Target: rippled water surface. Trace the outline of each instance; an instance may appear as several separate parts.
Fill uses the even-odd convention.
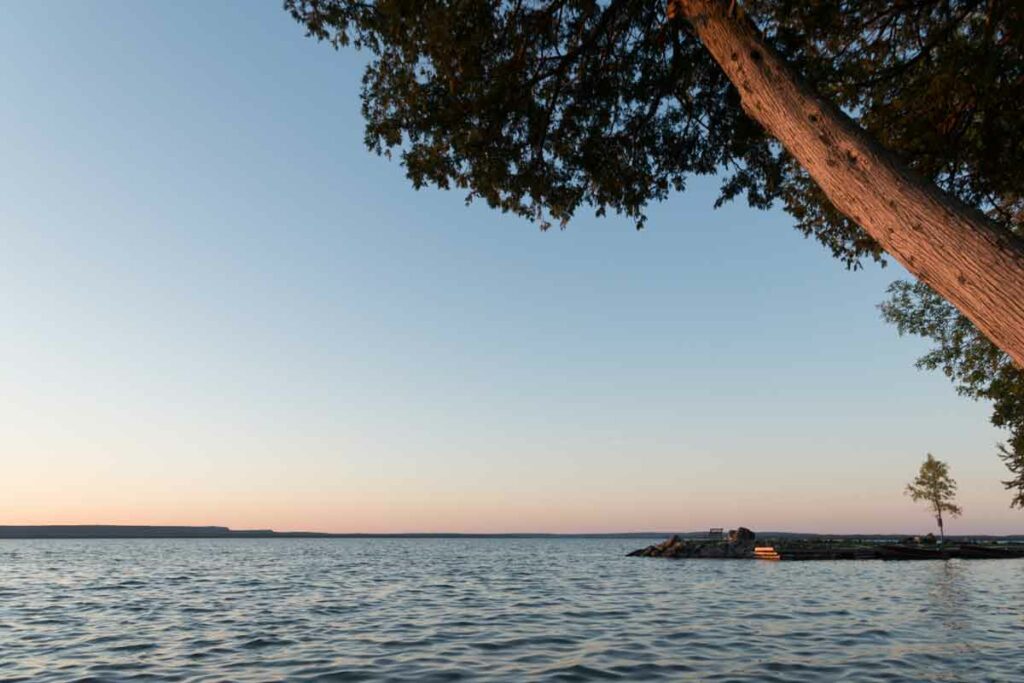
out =
[[[233,539],[181,540],[0,541],[0,679],[180,680],[545,679],[853,680],[1024,681],[1024,560],[887,563],[881,561],[784,563],[626,558],[623,553],[646,542],[602,539]]]

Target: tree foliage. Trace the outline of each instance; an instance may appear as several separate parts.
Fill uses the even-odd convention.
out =
[[[1009,447],[1004,444],[999,444],[999,455],[1012,475],[1012,478],[1003,482],[1004,486],[1014,492],[1014,496],[1010,506],[1024,509],[1024,451],[1019,442],[1015,446]]]
[[[957,484],[950,476],[947,464],[936,459],[929,453],[922,464],[914,481],[906,486],[905,494],[909,496],[916,502],[923,501],[928,504],[930,511],[934,514],[940,530],[940,534],[944,534],[943,529],[943,512],[957,518],[962,514],[962,509],[955,502]]]
[[[864,258],[882,260],[881,248],[860,228],[837,211],[799,165],[742,112],[739,95],[683,19],[667,19],[667,0],[284,0],[285,8],[317,39],[364,49],[371,55],[361,87],[366,145],[379,154],[398,154],[413,185],[455,188],[498,209],[535,219],[544,229],[553,223],[565,226],[581,208],[624,214],[643,227],[646,206],[684,188],[690,175],[718,175],[723,179],[718,204],[740,197],[759,209],[781,204],[804,234],[816,238],[849,268],[859,268]],[[914,172],[1020,234],[1024,219],[1024,115],[1017,103],[1024,102],[1024,4],[1016,0],[745,0],[740,7],[762,30],[766,40],[811,86],[842,109]],[[944,369],[963,394],[994,401],[993,422],[1011,429],[1010,452],[1023,459],[1021,378],[967,320],[920,285],[897,284],[885,306],[885,317],[907,332],[931,337],[938,346],[920,365]]]
[[[1015,477],[1004,482],[1005,487],[1015,493],[1011,505],[1024,508],[1024,371],[1013,364],[1007,355],[996,347],[950,305],[924,284],[898,281],[889,287],[889,298],[881,307],[883,318],[896,326],[901,334],[910,333],[931,339],[936,345],[916,362],[920,369],[941,370],[955,385],[960,394],[973,399],[990,401],[993,407],[991,421],[997,427],[1008,429],[1010,436],[1007,443],[999,446],[1000,456]]]
[[[581,206],[624,213],[643,225],[645,206],[683,188],[690,174],[723,174],[721,202],[743,194],[752,206],[766,208],[779,200],[806,234],[813,235],[853,268],[863,256],[881,257],[877,244],[831,206],[798,165],[742,113],[737,93],[683,20],[666,19],[666,0],[285,0],[285,7],[315,37],[338,46],[353,45],[371,52],[362,92],[368,146],[379,153],[398,153],[413,184],[464,189],[470,198],[547,223],[567,223]],[[1024,8],[1011,0],[863,0],[856,2],[750,0],[743,5],[776,50],[810,82],[919,173],[1003,221],[1019,220],[1024,210],[1024,179],[1015,171],[1024,159],[1024,117],[1006,103],[1024,100]]]

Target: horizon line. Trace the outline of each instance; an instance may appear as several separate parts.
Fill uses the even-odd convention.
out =
[[[487,532],[432,531],[373,532],[278,531],[271,529],[235,529],[222,525],[91,524],[50,524],[0,525],[0,539],[35,538],[287,538],[543,538],[597,538],[662,537],[674,535],[707,537],[719,528],[703,530],[653,530],[566,532],[517,531]],[[928,534],[896,532],[863,532],[829,533],[810,531],[780,530],[753,531],[757,536],[768,537],[782,535],[813,537],[876,537],[889,538],[922,536]],[[1009,538],[1024,537],[1024,532],[1005,534],[982,533],[966,534],[952,534],[949,538],[980,537]],[[66,531],[70,536],[61,536],[60,531]],[[47,533],[44,537],[32,533]],[[723,536],[728,530],[721,528]]]

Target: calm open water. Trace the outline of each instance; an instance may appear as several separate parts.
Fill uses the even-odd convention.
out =
[[[622,554],[648,541],[572,539],[357,539],[232,539],[224,540],[176,540],[0,541],[0,679],[182,680],[543,679],[855,680],[1024,681],[1024,560],[885,563],[880,561],[785,563],[627,558]]]

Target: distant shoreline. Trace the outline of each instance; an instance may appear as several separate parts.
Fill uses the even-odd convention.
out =
[[[512,539],[550,538],[613,539],[663,538],[676,534],[683,538],[705,538],[707,531],[686,532],[650,531],[595,533],[540,533],[526,532],[492,533],[428,532],[414,533],[337,533],[296,531],[292,532],[278,532],[270,529],[236,530],[220,526],[90,525],[0,525],[0,539],[163,539],[283,538],[368,539],[475,539],[479,538]],[[895,540],[915,534],[833,534],[765,531],[757,533],[760,538],[812,539],[829,538],[840,539]],[[980,535],[946,536],[950,540],[968,539],[988,540],[1024,541],[1024,535]]]
[[[133,538],[148,539],[171,538],[404,538],[621,538],[660,538],[669,532],[582,533],[576,534],[538,533],[470,533],[448,532],[372,533],[355,532],[347,533],[313,532],[304,531],[282,532],[267,529],[249,530],[235,530],[225,527],[213,527],[101,525],[26,525],[22,526],[0,526],[0,539],[104,539]]]

